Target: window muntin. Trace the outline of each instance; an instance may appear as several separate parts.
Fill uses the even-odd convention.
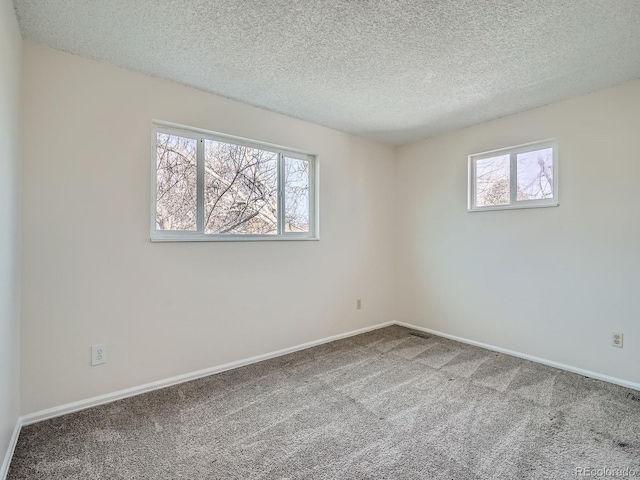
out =
[[[316,160],[314,156],[234,137],[156,123],[153,134],[152,217],[151,239],[155,241],[266,240],[272,239],[291,240],[317,239],[316,186]]]
[[[469,156],[468,210],[473,211],[558,206],[557,172],[558,168],[557,151],[557,143],[553,141],[543,141]]]

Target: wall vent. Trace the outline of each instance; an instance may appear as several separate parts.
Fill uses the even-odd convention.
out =
[[[431,338],[431,335],[419,332],[411,332],[410,335],[416,337],[427,339]]]

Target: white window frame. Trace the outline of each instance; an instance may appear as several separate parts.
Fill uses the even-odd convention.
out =
[[[319,240],[319,175],[318,156],[297,150],[244,138],[158,120],[154,120],[151,141],[151,197],[150,238],[152,242],[194,242],[205,241],[290,241]],[[278,154],[278,234],[208,234],[204,232],[204,149],[202,145],[206,139],[254,148]],[[158,230],[156,226],[157,162],[157,133],[174,135],[198,140],[197,159],[197,231],[180,231]],[[308,161],[309,165],[309,232],[284,232],[284,165],[285,157]]]
[[[552,207],[559,206],[558,195],[558,142],[554,139],[535,142],[468,155],[468,201],[467,208],[468,212],[519,209],[547,207]],[[553,197],[545,199],[523,200],[517,200],[517,155],[547,148],[551,148],[553,152]],[[510,161],[510,203],[506,205],[486,206],[476,206],[476,161],[494,157],[509,155]]]

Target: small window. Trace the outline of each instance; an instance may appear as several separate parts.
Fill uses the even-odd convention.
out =
[[[153,133],[152,214],[151,237],[152,241],[262,240],[292,240],[317,239],[316,186],[316,160],[314,156],[275,146],[200,130],[175,127],[157,123]]]
[[[473,211],[558,206],[558,199],[557,170],[558,170],[557,143],[553,141],[543,141],[469,156],[468,210]]]

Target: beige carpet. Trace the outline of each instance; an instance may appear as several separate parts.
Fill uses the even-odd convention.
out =
[[[21,433],[8,479],[429,479],[575,479],[576,469],[631,469],[640,478],[640,393],[556,369],[433,336],[421,339],[402,327],[390,327],[257,364],[25,427]]]

